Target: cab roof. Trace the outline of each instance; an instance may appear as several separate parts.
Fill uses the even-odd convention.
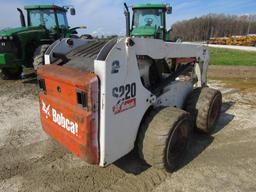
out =
[[[166,8],[166,4],[136,4],[138,5],[133,5],[132,8],[135,9],[143,9],[152,8],[161,9],[165,9]]]
[[[28,10],[39,9],[55,9],[63,11],[65,11],[67,10],[63,7],[58,6],[54,5],[27,5],[29,6],[24,6],[24,9]]]

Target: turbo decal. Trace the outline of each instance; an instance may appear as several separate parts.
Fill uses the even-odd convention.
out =
[[[132,108],[136,106],[136,98],[132,98],[134,99],[130,99],[122,102],[119,104],[115,104],[117,105],[113,106],[113,110],[114,114],[117,114],[123,112]]]

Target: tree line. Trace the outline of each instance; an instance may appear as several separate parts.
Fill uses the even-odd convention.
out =
[[[194,19],[180,21],[173,24],[172,29],[171,38],[174,40],[181,39],[184,41],[204,41],[208,40],[213,37],[223,37],[243,35],[252,34],[256,34],[256,15],[246,15],[238,16],[234,15],[214,14],[210,14],[200,17],[192,18]]]

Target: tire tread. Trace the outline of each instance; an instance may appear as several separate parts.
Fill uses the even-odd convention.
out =
[[[165,157],[165,151],[169,136],[178,121],[179,122],[182,118],[190,119],[190,115],[186,112],[180,109],[175,108],[171,107],[165,107],[167,108],[162,108],[152,111],[150,115],[147,117],[142,125],[138,138],[138,149],[140,158],[145,160],[146,162],[154,167],[162,169],[166,168]]]

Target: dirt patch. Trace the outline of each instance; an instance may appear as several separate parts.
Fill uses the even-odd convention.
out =
[[[231,79],[250,80],[256,80],[256,67],[250,66],[249,67],[243,66],[226,66],[210,65],[209,68],[208,77],[211,79],[217,79],[221,80],[225,79],[226,80]]]
[[[140,191],[221,191],[256,191],[256,134],[255,123],[256,119],[255,100],[256,97],[255,92],[249,91],[238,92],[231,94],[225,95],[221,118],[216,126],[215,132],[210,136],[195,133],[191,141],[191,146],[188,155],[181,164],[179,169],[173,174],[169,173],[149,167],[139,160],[136,154],[132,153],[121,159],[114,164],[105,168],[101,168],[97,166],[90,166],[76,157],[46,135],[42,130],[39,118],[39,108],[37,90],[34,80],[12,81],[0,81],[0,191],[42,191],[46,192],[55,191],[129,191],[133,192]],[[220,81],[210,81],[210,85],[226,90],[227,84]]]
[[[233,66],[216,66],[212,65],[210,66],[209,67],[209,71],[208,75],[210,79],[215,80],[219,80],[222,82],[222,86],[228,88],[233,87],[231,88],[237,89],[243,92],[255,92],[256,90],[256,67]]]

